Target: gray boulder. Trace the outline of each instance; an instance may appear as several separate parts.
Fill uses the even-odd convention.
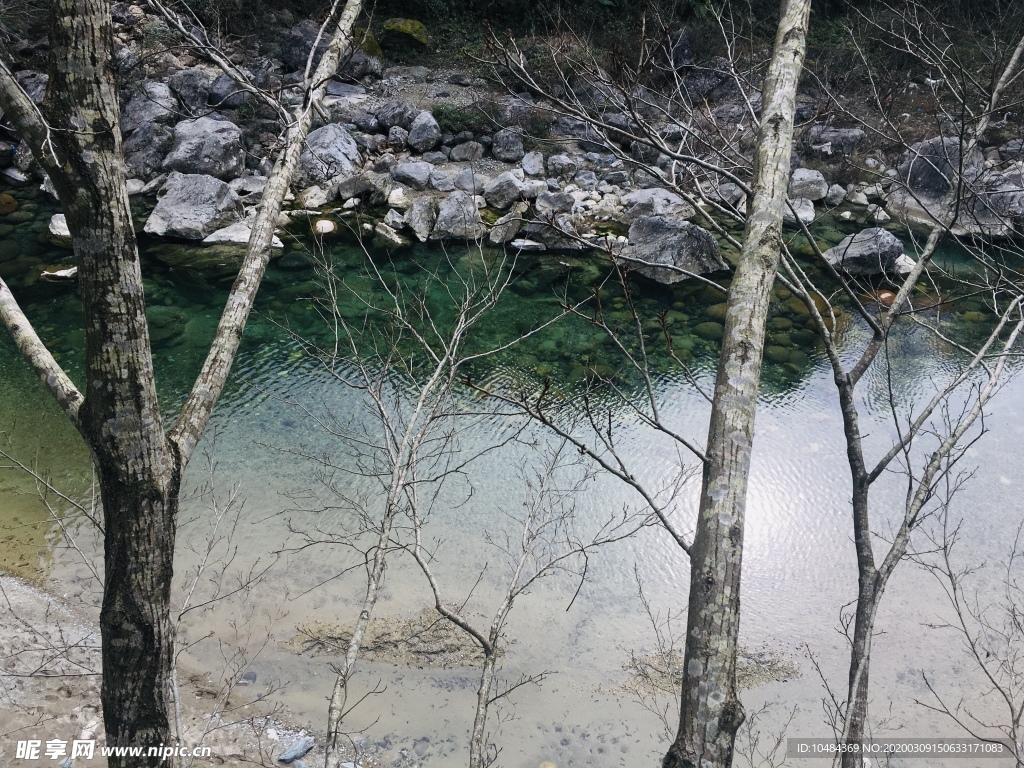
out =
[[[621,201],[627,221],[633,221],[642,216],[657,216],[662,215],[680,219],[686,219],[695,215],[695,210],[678,195],[665,189],[657,188],[646,188],[632,191],[622,196]]]
[[[479,143],[475,141],[468,141],[459,144],[452,148],[449,160],[456,162],[469,162],[482,159],[484,154],[484,147]]]
[[[194,240],[201,240],[219,229],[242,219],[243,207],[238,195],[223,181],[207,175],[172,172],[161,191],[158,201],[144,228],[147,234],[158,236],[172,236]]]
[[[249,202],[256,200],[261,198],[269,177],[256,175],[254,176],[244,176],[234,179],[229,182],[229,186],[242,198]]]
[[[245,168],[245,151],[243,146],[241,129],[233,123],[208,117],[201,117],[196,119],[183,121],[175,125],[172,149],[163,162],[163,168],[186,174],[204,174],[227,180],[238,177]]]
[[[494,223],[488,236],[489,241],[495,245],[511,242],[517,235],[525,223],[524,216],[529,206],[524,202],[517,202],[512,208],[510,212],[501,217]]]
[[[31,70],[21,70],[15,73],[15,78],[25,91],[33,103],[37,104],[41,104],[44,100],[49,77],[47,74]]]
[[[473,240],[483,235],[486,229],[476,205],[474,197],[459,190],[452,193],[441,203],[434,228],[430,236],[431,240],[455,239],[464,240]]]
[[[535,205],[537,213],[542,215],[547,214],[567,213],[571,211],[575,202],[573,197],[567,193],[555,193],[550,191],[539,194],[536,199]]]
[[[796,213],[795,217],[788,204],[783,210],[783,219],[786,223],[795,224],[801,222],[805,224],[809,224],[813,222],[815,218],[815,209],[814,204],[810,199],[804,198],[797,198],[789,201]]]
[[[522,136],[519,132],[513,129],[506,128],[495,133],[492,140],[491,151],[494,158],[504,162],[516,163],[522,160],[525,154]]]
[[[426,242],[434,228],[437,218],[437,211],[433,201],[427,197],[416,198],[405,213],[404,218],[404,223],[413,233],[420,242]]]
[[[689,276],[677,270],[682,270],[694,274],[704,274],[726,269],[717,241],[708,231],[692,223],[664,216],[642,216],[631,225],[628,235],[628,245],[624,247],[621,253],[622,260],[632,269],[649,278],[664,284],[672,284],[684,280]]]
[[[525,154],[521,162],[523,170],[527,175],[536,177],[543,176],[545,172],[544,155],[538,151],[534,151]]]
[[[802,139],[804,145],[814,154],[824,157],[830,157],[836,155],[851,155],[865,137],[864,131],[858,128],[841,128],[819,124],[811,125],[804,133]]]
[[[791,199],[805,198],[815,202],[824,198],[829,192],[829,185],[820,171],[804,168],[799,168],[792,171],[788,189],[788,194]]]
[[[397,182],[405,185],[415,190],[425,190],[430,182],[431,173],[435,170],[433,165],[423,162],[403,162],[392,167],[390,171],[392,178]]]
[[[514,202],[521,200],[524,196],[523,183],[514,175],[510,172],[506,172],[499,175],[485,185],[483,192],[488,205],[500,209],[505,209]]]
[[[391,127],[388,132],[387,141],[388,146],[399,151],[403,150],[407,147],[410,134],[406,129],[396,125]]]
[[[431,171],[429,184],[430,188],[440,192],[449,192],[454,191],[456,187],[452,178],[447,173],[437,170]]]
[[[381,124],[374,114],[361,110],[354,113],[351,117],[351,122],[356,125],[359,130],[371,135],[379,133],[381,129]]]
[[[573,183],[583,190],[590,191],[596,190],[599,183],[595,173],[590,170],[579,170],[573,177]]]
[[[173,131],[168,127],[159,123],[149,123],[140,127],[125,139],[122,147],[128,174],[129,176],[147,180],[153,178],[159,171],[173,139]]]
[[[319,25],[311,20],[303,20],[286,31],[281,41],[281,58],[286,67],[291,71],[304,69],[309,55],[319,35]],[[326,37],[321,37],[317,49],[318,55],[323,53],[328,46],[330,40]]]
[[[828,192],[825,197],[825,204],[831,207],[834,207],[839,205],[845,201],[847,192],[843,186],[837,184],[833,184],[829,188]]]
[[[836,246],[823,253],[825,259],[836,269],[852,275],[874,275],[882,273],[900,273],[908,271],[913,266],[913,262],[905,256],[902,242],[894,235],[883,228],[876,227],[864,230],[854,235],[847,236]]]
[[[423,110],[413,121],[409,129],[408,145],[417,152],[424,153],[432,150],[441,143],[441,130],[434,116],[429,111]]]
[[[454,186],[458,189],[473,195],[482,194],[490,178],[478,172],[471,168],[467,168],[456,175],[454,182]]]
[[[300,157],[296,183],[300,186],[306,186],[328,182],[336,177],[349,176],[361,161],[358,148],[354,141],[342,126],[331,123],[309,133],[305,147]]]
[[[209,103],[213,106],[228,109],[236,109],[249,99],[251,94],[243,89],[230,77],[224,73],[220,73],[213,81],[210,87],[209,98]]]
[[[961,159],[960,142],[952,138],[934,138],[914,144],[906,153],[897,167],[897,178],[915,193],[937,199],[949,191],[956,175],[960,171]],[[963,162],[965,182],[971,183],[977,179],[982,172],[984,159],[980,150],[976,149]]]
[[[215,231],[203,239],[203,243],[210,245],[230,245],[247,246],[251,237],[253,219],[241,220]],[[284,248],[283,242],[275,235],[270,243],[273,248]]]
[[[564,153],[558,155],[554,155],[548,158],[547,163],[547,168],[549,175],[556,178],[570,176],[574,175],[579,169],[579,164],[575,159]]]
[[[984,170],[984,156],[977,147],[961,161],[960,143],[955,139],[936,137],[913,145],[904,155],[896,169],[896,178],[890,188],[887,206],[890,213],[908,224],[929,227],[937,221],[950,225],[963,224],[965,219],[952,223],[953,213],[945,198],[961,172],[966,185],[973,188]],[[969,200],[966,205],[960,213],[971,207]],[[958,227],[955,233],[962,234],[964,230]]]
[[[204,69],[199,67],[193,67],[175,72],[168,78],[167,84],[186,108],[193,113],[206,107],[209,101],[210,89],[214,79],[212,75]]]
[[[121,129],[123,134],[128,134],[150,123],[171,123],[177,119],[179,106],[177,100],[168,85],[154,81],[146,81],[125,107],[121,119]]]
[[[393,100],[384,103],[375,110],[375,115],[383,128],[388,129],[394,126],[399,126],[408,131],[421,110],[409,102],[398,100]]]

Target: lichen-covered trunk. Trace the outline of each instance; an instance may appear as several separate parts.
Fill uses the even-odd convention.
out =
[[[43,110],[56,133],[52,149],[61,172],[52,174],[73,238],[85,321],[86,381],[78,425],[94,457],[104,506],[105,580],[101,620],[104,720],[109,744],[121,746],[153,746],[170,742],[167,695],[173,644],[168,618],[179,475],[178,462],[164,433],[156,394],[137,245],[132,224],[121,153],[120,110],[112,60],[112,33],[108,1],[99,0],[55,0],[51,5],[51,84]],[[160,759],[110,759],[111,766],[156,766]]]
[[[103,677],[102,698],[107,744],[123,746],[155,746],[174,743],[169,723],[173,633],[170,617],[170,596],[178,490],[176,483],[162,489],[129,482],[104,468],[100,478],[105,524],[105,583],[100,621]],[[107,758],[111,768],[167,765],[161,756],[134,758]]]
[[[664,768],[717,768],[731,765],[736,733],[745,716],[736,691],[736,661],[740,612],[740,587],[746,497],[769,298],[780,258],[782,220],[789,177],[796,90],[803,62],[810,0],[784,0],[772,59],[764,86],[764,102],[744,244],[728,296],[725,329],[714,395],[697,525],[691,553],[691,574],[679,731],[663,762]]]

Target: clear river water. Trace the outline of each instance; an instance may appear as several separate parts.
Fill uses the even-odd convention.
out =
[[[351,515],[328,489],[317,457],[328,457],[342,472],[357,466],[350,448],[314,418],[325,415],[351,428],[375,429],[364,398],[316,364],[298,337],[329,343],[331,335],[308,297],[323,293],[306,255],[309,241],[287,242],[284,256],[272,264],[213,424],[188,475],[177,571],[183,580],[198,561],[215,515],[200,490],[208,482],[221,502],[234,487],[244,504],[232,533],[230,575],[274,563],[247,595],[192,613],[184,634],[189,641],[214,633],[184,654],[182,668],[198,689],[239,672],[226,660],[243,658],[280,720],[322,731],[336,656],[301,633],[313,626],[350,626],[356,617],[366,575],[359,549],[305,541],[352,525]],[[839,630],[841,610],[857,596],[849,478],[835,386],[804,308],[777,286],[750,485],[742,596],[747,710],[768,706],[755,727],[793,737],[829,737],[822,701],[826,694],[811,654],[834,691],[844,691],[847,645]],[[501,702],[491,733],[503,766],[654,765],[667,744],[664,724],[631,671],[656,649],[656,634],[638,595],[638,577],[652,610],[682,635],[688,578],[688,561],[664,532],[654,526],[591,555],[583,584],[563,572],[541,581],[515,605],[508,622],[502,679],[552,672],[540,685],[526,685]],[[951,614],[935,578],[910,562],[901,565],[883,602],[871,682],[878,733],[908,738],[964,735],[953,723],[921,704],[935,704],[926,684],[994,719],[1005,717],[952,633],[933,628]],[[419,655],[408,642],[400,654],[381,647],[359,664],[353,695],[379,689],[348,718],[354,740],[382,763],[444,765],[464,762],[478,673],[456,646]],[[551,434],[533,426],[518,443],[476,459],[439,499],[426,530],[437,549],[436,575],[453,599],[486,625],[507,573],[500,543],[516,534],[513,518],[524,497],[519,468],[556,443]],[[619,449],[646,484],[665,488],[677,480],[681,455],[590,377],[612,374],[623,362],[602,330],[570,316],[515,346],[472,364],[473,379],[510,391],[537,391],[546,379],[557,383],[558,417],[566,424],[582,413],[585,391],[611,415]],[[671,289],[642,281],[632,285],[664,420],[700,444],[706,435],[708,402],[663,350],[660,315],[700,389],[712,387],[722,295],[706,285],[685,283]],[[214,331],[231,276],[184,267],[195,247],[144,242],[144,269],[160,395],[169,419],[181,405]],[[1024,382],[1014,369],[987,413],[987,433],[969,448],[962,465],[975,473],[955,498],[953,514],[963,519],[961,555],[965,563],[995,565],[1006,555],[1022,520],[1020,456],[1024,426]],[[35,190],[3,190],[20,200],[18,211],[0,218],[0,270],[58,360],[81,383],[83,334],[75,289],[36,281],[39,265],[67,263],[69,253],[47,243],[44,231],[54,205]],[[69,497],[88,498],[90,473],[86,449],[4,335],[0,333],[0,437],[5,451],[36,467]],[[596,256],[521,257],[510,288],[481,324],[470,348],[498,346],[559,314],[562,300],[580,301],[596,292],[611,317],[629,323],[627,298]],[[0,468],[0,566],[94,608],[99,593],[77,553],[64,546],[32,481],[23,472]],[[959,354],[921,330],[907,330],[894,341],[889,367],[876,363],[861,388],[862,422],[870,454],[878,457],[896,434],[893,414],[925,399],[961,364]],[[423,577],[407,556],[394,554],[377,614],[398,627],[429,625],[432,602]],[[427,300],[443,315],[446,261],[437,250],[419,246],[393,260],[371,251],[387,286],[423,287],[428,269],[440,275]],[[367,271],[368,255],[348,240],[325,243],[347,285],[340,315],[354,321],[383,288]],[[587,484],[574,503],[581,530],[589,530],[640,500],[628,487],[604,475]],[[459,435],[466,456],[487,448],[520,424],[508,416],[477,417]],[[893,473],[874,489],[876,528],[883,538],[903,510],[905,478]],[[988,317],[977,299],[949,308],[947,327],[969,342],[982,338]],[[849,354],[854,355],[866,339],[865,325],[843,310],[835,320]],[[682,529],[693,519],[699,476],[682,484],[672,509]],[[856,229],[835,219],[820,226],[826,242]],[[84,526],[78,540],[84,557],[97,558],[97,543]],[[975,577],[981,595],[994,594],[995,567]],[[343,485],[354,496],[376,492],[364,477]],[[625,376],[620,387],[637,393],[636,377]],[[464,266],[464,256],[451,248],[451,263]]]

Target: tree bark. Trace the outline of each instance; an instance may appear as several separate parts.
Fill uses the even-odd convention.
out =
[[[61,87],[49,89],[43,107],[63,171],[51,174],[72,233],[84,312],[87,384],[80,410],[80,429],[95,458],[104,510],[105,583],[100,625],[102,642],[104,722],[109,743],[128,747],[172,743],[167,708],[172,656],[172,633],[169,616],[179,473],[178,460],[164,434],[156,392],[138,253],[126,189],[121,147],[119,102],[114,74],[109,4],[100,0],[56,0],[51,5],[49,77]],[[158,766],[161,758],[112,758],[110,766]]]
[[[722,349],[715,388],[697,526],[691,553],[691,577],[679,731],[663,762],[664,768],[707,768],[731,765],[736,732],[746,716],[736,691],[736,662],[739,622],[742,552],[747,486],[768,306],[781,252],[781,226],[789,178],[796,90],[804,58],[810,0],[784,0],[773,55],[764,86],[765,102],[755,163],[751,205],[740,260],[729,291]]]

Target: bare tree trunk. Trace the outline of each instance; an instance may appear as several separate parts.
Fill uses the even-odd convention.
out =
[[[120,745],[151,745],[171,742],[167,707],[172,651],[169,605],[179,474],[177,458],[163,431],[155,385],[138,254],[126,189],[121,149],[119,102],[110,56],[112,33],[108,3],[98,0],[58,0],[51,5],[51,41],[50,78],[64,86],[49,90],[44,108],[51,128],[60,136],[52,145],[64,172],[51,174],[74,238],[86,332],[86,392],[79,414],[79,427],[95,458],[104,506],[105,585],[100,621],[104,663],[102,690],[105,726],[110,743]],[[159,765],[160,758],[113,759],[110,765]]]
[[[784,0],[772,61],[764,85],[764,108],[755,163],[751,205],[740,260],[729,291],[724,335],[713,402],[697,527],[691,553],[691,577],[679,732],[663,761],[664,768],[701,768],[731,765],[736,733],[745,716],[736,692],[736,662],[739,622],[742,549],[748,476],[769,299],[781,253],[781,230],[790,170],[796,90],[804,58],[810,0]]]

